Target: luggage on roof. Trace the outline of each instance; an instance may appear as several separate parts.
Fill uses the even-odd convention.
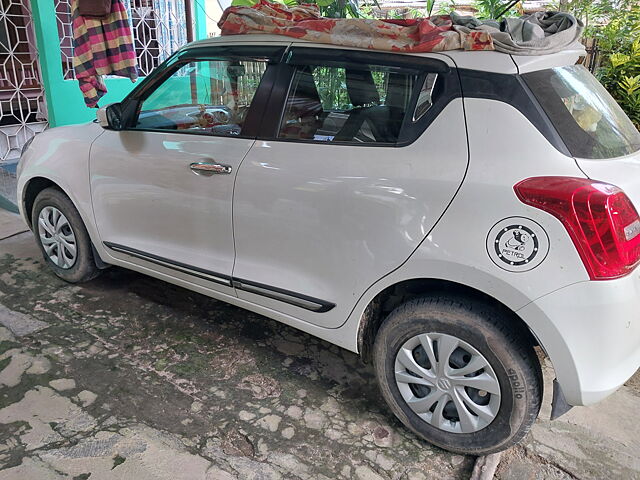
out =
[[[500,21],[481,21],[475,18],[456,15],[439,15],[426,18],[395,20],[327,18],[321,16],[318,6],[314,4],[305,4],[291,7],[262,0],[254,6],[244,6],[230,7],[225,10],[219,23],[222,35],[261,33],[282,35],[314,42],[369,49],[400,52],[435,52],[462,49],[472,51],[494,50],[515,55],[537,55],[554,53],[576,46],[583,29],[582,23],[570,14],[556,12],[539,12],[518,18],[510,18]]]

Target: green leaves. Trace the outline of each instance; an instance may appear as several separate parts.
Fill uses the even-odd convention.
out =
[[[231,6],[252,6],[259,2],[256,1],[258,0],[232,0]]]
[[[631,58],[629,55],[627,55],[620,53],[614,53],[610,55],[609,60],[610,61],[613,68],[616,68],[629,62]]]
[[[597,39],[602,61],[595,74],[598,78],[624,110],[639,129],[640,127],[640,5],[637,0],[571,0],[567,5],[568,11],[584,22],[586,26],[584,37]]]
[[[473,3],[474,8],[477,10],[476,17],[480,19],[495,19],[504,12],[503,16],[510,16],[517,12],[517,8],[519,4],[514,5],[509,11],[505,12],[505,10],[511,3],[510,1],[500,0],[475,0]]]
[[[640,93],[640,75],[632,77],[628,76],[624,77],[620,85],[625,91],[626,95],[632,95],[637,92]]]
[[[430,17],[435,6],[436,0],[427,0],[426,3],[427,17]]]
[[[439,15],[448,15],[453,11],[455,10],[455,4],[453,0],[452,0],[447,3],[443,2],[439,4],[439,7],[436,13]]]

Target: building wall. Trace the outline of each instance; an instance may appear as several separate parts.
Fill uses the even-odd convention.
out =
[[[220,32],[217,23],[220,19],[224,8],[218,0],[197,0],[199,10],[200,9],[206,9],[206,32],[209,37],[217,36]],[[227,1],[226,3],[231,3]]]
[[[47,102],[49,123],[51,127],[87,122],[95,119],[96,111],[85,106],[82,94],[75,79],[64,79],[61,57],[61,50],[54,1],[50,0],[32,0],[32,7],[43,82]],[[127,78],[107,78],[105,82],[108,92],[100,101],[100,106],[121,101],[132,89],[136,85]],[[195,0],[194,5],[194,38],[198,39],[207,38],[206,11],[197,4],[203,0]]]

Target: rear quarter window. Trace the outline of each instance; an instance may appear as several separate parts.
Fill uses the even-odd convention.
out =
[[[553,124],[572,155],[577,158],[594,159],[614,158],[631,154],[640,150],[640,134],[621,108],[601,84],[583,66],[575,65],[539,71],[522,75],[523,79],[534,95]]]

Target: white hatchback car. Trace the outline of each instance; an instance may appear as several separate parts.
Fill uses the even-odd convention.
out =
[[[87,281],[109,265],[130,268],[270,317],[352,351],[374,363],[383,396],[396,416],[417,435],[449,451],[478,454],[500,451],[523,438],[538,414],[542,397],[541,367],[533,346],[541,346],[555,368],[553,418],[575,405],[593,404],[613,392],[635,373],[640,364],[640,220],[635,205],[640,205],[640,134],[602,86],[577,61],[584,52],[576,51],[522,58],[495,52],[452,52],[411,55],[355,50],[259,34],[207,39],[185,46],[139,84],[124,101],[98,110],[99,122],[47,130],[24,149],[19,168],[19,205],[54,273],[70,282]]]

